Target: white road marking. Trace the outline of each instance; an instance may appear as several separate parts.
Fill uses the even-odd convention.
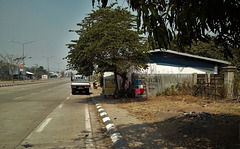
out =
[[[70,97],[67,97],[66,100],[69,100]]]
[[[53,118],[48,118],[36,131],[36,132],[40,132],[43,131],[43,130],[52,119]]]
[[[16,99],[20,99],[24,97],[15,97],[17,98],[13,98]]]
[[[88,149],[95,148],[93,144],[91,128],[90,116],[89,113],[88,106],[86,103],[85,110],[85,120],[86,132],[88,132],[88,135],[86,139],[86,148]]]
[[[62,108],[64,104],[62,102],[58,107],[58,108]]]

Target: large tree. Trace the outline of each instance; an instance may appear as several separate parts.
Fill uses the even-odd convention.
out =
[[[21,56],[20,58],[15,56],[16,55],[10,54],[9,54],[6,52],[3,53],[0,53],[0,60],[1,64],[0,67],[3,67],[3,69],[5,64],[5,66],[7,65],[7,67],[6,66],[5,68],[9,68],[8,69],[8,70],[10,73],[12,77],[11,78],[14,83],[14,72],[17,67],[19,67],[19,65],[23,58]]]
[[[230,53],[227,53],[232,56],[230,51],[228,47],[235,48],[239,49],[240,39],[240,20],[239,16],[240,12],[240,0],[127,0],[128,4],[132,9],[137,11],[138,15],[138,25],[148,32],[150,39],[152,39],[151,36],[157,42],[159,47],[167,48],[172,40],[176,41],[179,47],[183,48],[190,45],[194,41],[203,41],[207,42],[209,39],[209,35],[216,35],[216,43],[224,46],[226,51]],[[108,0],[101,0],[102,4],[102,7],[106,7]],[[93,6],[95,1],[93,0]],[[97,1],[100,3],[100,0]]]
[[[146,68],[147,50],[144,45],[140,36],[140,32],[136,31],[136,17],[129,12],[126,8],[121,8],[119,7],[113,8],[114,4],[110,6],[105,8],[101,8],[89,14],[82,22],[77,25],[80,26],[80,30],[76,31],[79,35],[79,40],[75,41],[74,40],[75,44],[69,44],[70,51],[67,57],[70,69],[77,70],[79,74],[90,75],[94,70],[97,72],[103,73],[107,71],[111,71],[115,73],[116,91],[116,95],[121,88],[124,93],[125,87],[126,76],[132,67],[136,68],[134,69]],[[123,79],[120,89],[118,87],[117,80],[117,74]]]

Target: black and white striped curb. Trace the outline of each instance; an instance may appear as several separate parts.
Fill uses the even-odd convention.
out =
[[[16,83],[2,84],[0,84],[0,87],[5,87],[14,86],[23,85],[32,84],[43,83],[46,81],[38,81],[34,82],[28,82]]]
[[[102,118],[103,123],[104,123],[108,133],[109,133],[115,149],[126,149],[128,148],[126,143],[120,133],[115,130],[115,127],[111,120],[106,112],[98,102],[92,97],[91,99],[92,99],[95,104],[97,109],[99,113]]]
[[[16,84],[0,84],[0,87],[5,87],[18,85],[23,85],[23,83],[18,83]]]

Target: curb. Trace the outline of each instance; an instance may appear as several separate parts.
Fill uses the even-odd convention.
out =
[[[44,83],[43,81],[40,81],[36,82],[26,82],[16,83],[4,84],[0,84],[0,87],[4,87],[15,86],[24,85],[31,84]]]
[[[13,83],[15,84],[0,84],[0,87],[6,87],[13,86],[24,85],[24,83],[15,83],[17,84]]]
[[[126,143],[120,133],[115,130],[115,126],[108,115],[107,114],[106,112],[98,102],[94,98],[93,100],[93,96],[91,96],[91,98],[95,104],[97,109],[99,113],[102,118],[103,123],[104,123],[108,133],[109,133],[109,134],[114,145],[112,146],[116,149],[127,149],[128,147]]]

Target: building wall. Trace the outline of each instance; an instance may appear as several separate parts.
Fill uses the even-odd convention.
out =
[[[217,74],[218,72],[218,67],[216,66],[212,69],[195,68],[191,67],[172,66],[166,65],[162,65],[154,63],[150,63],[152,64],[148,64],[149,68],[144,70],[144,69],[137,71],[136,72],[136,73],[145,74],[194,74],[192,73],[205,74],[207,72],[211,73],[212,74]]]
[[[173,86],[181,85],[183,84],[192,86],[193,80],[193,74],[154,74],[150,75],[142,74],[134,74],[134,80],[138,80],[139,83],[145,86],[145,89],[147,96],[156,96],[157,93],[162,93],[165,89],[170,88]]]
[[[149,68],[145,70],[138,71],[137,73],[156,74],[191,74],[193,73],[204,74],[207,72],[211,73],[212,74],[217,74],[218,72],[218,68],[221,64],[215,63],[217,62],[210,61],[203,59],[199,59],[197,58],[184,56],[161,52],[155,52],[157,53],[152,53],[150,56],[150,63],[148,64]]]

